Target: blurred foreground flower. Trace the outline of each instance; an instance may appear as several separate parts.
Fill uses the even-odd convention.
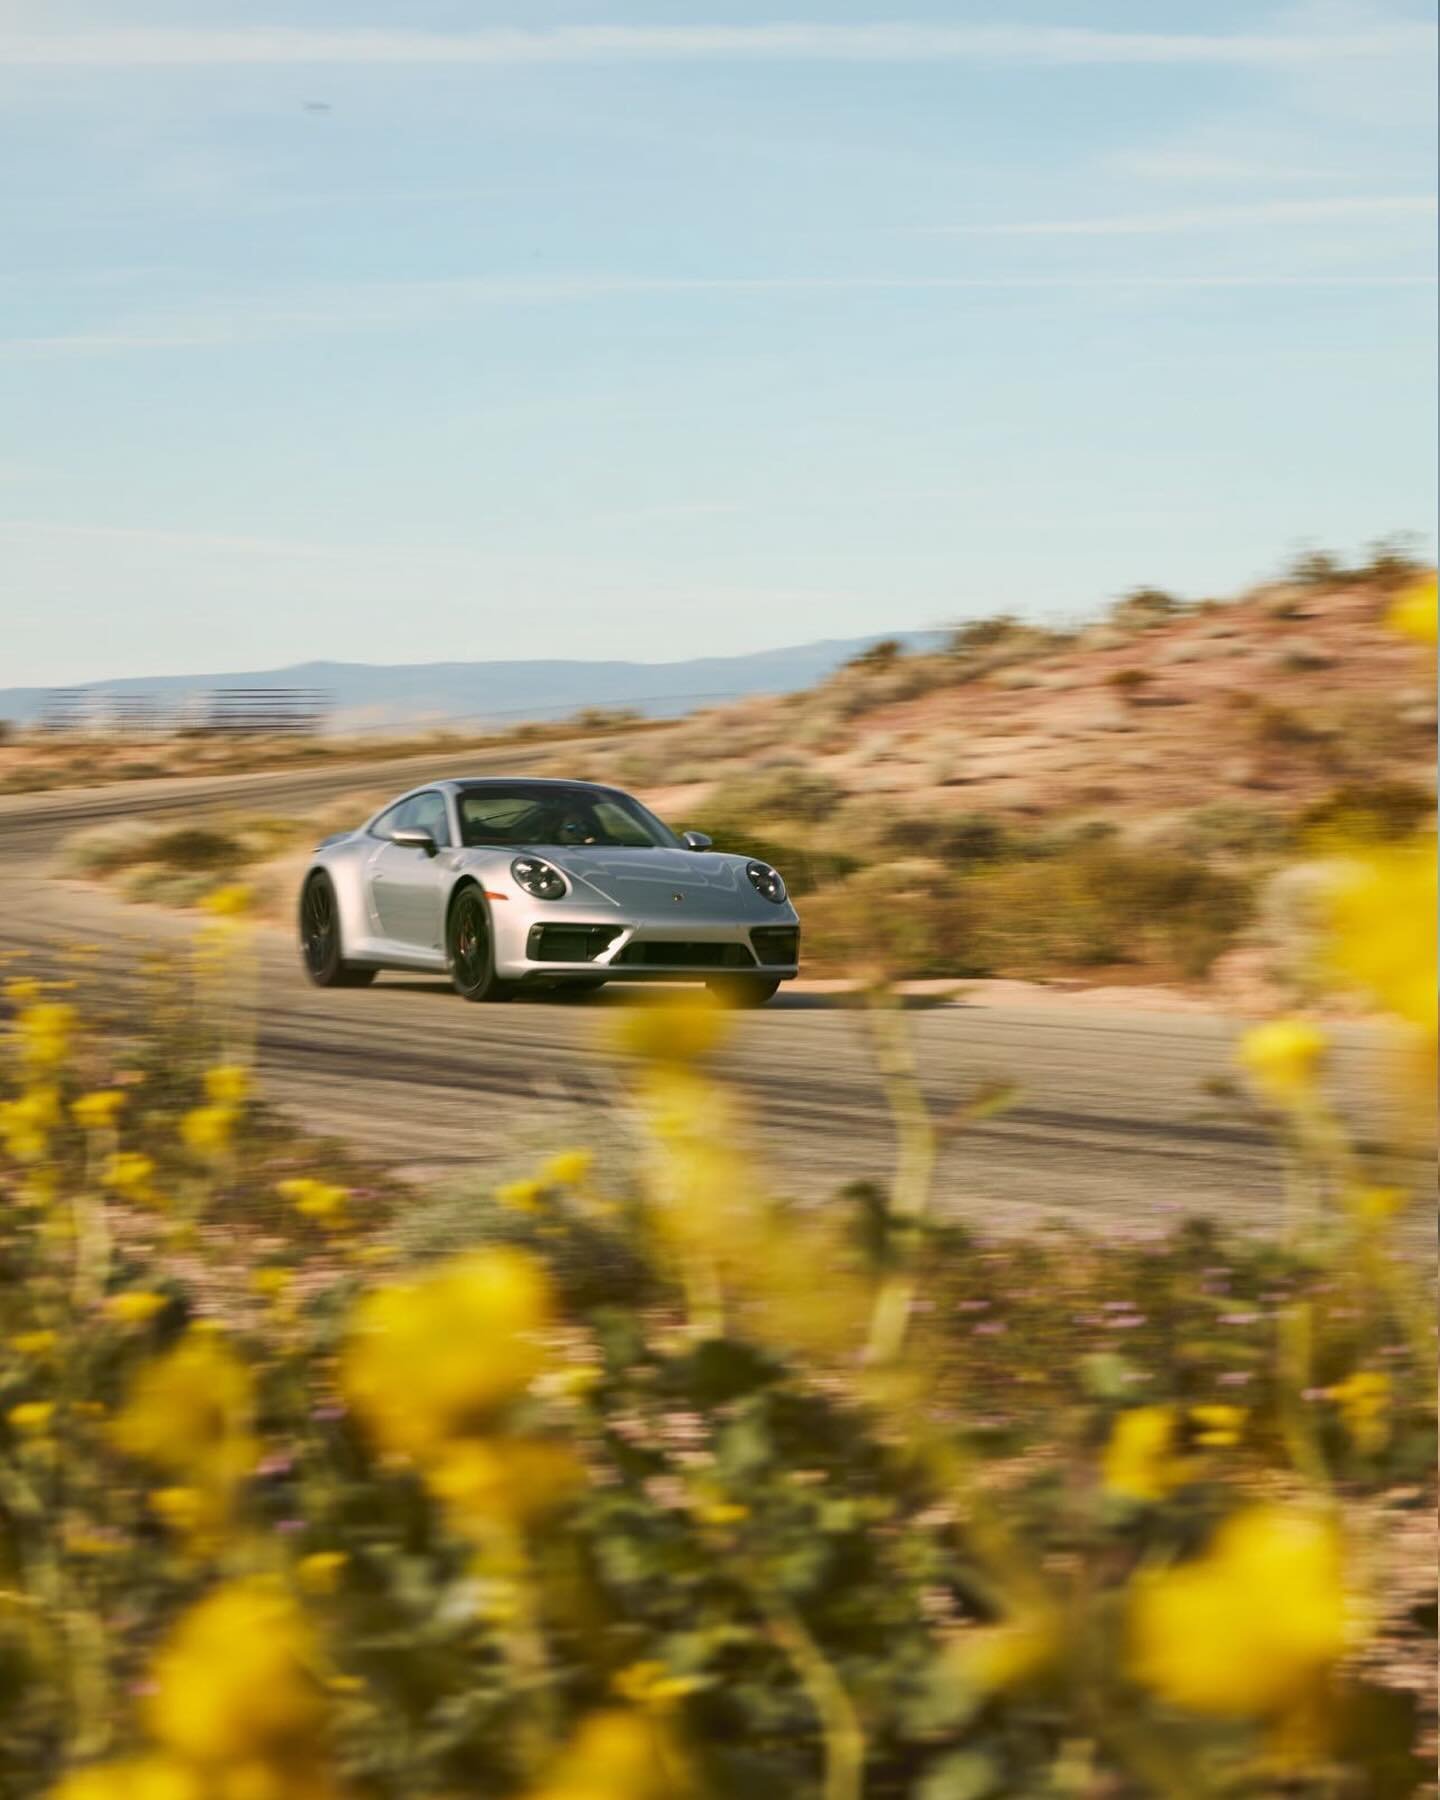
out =
[[[678,1800],[689,1790],[665,1753],[659,1728],[640,1712],[617,1709],[594,1714],[583,1721],[571,1745],[561,1755],[545,1780],[525,1800]]]
[[[126,1097],[122,1090],[112,1088],[88,1093],[80,1096],[72,1103],[71,1112],[77,1124],[85,1131],[98,1131],[112,1128]]]
[[[1120,1413],[1115,1420],[1103,1454],[1101,1474],[1104,1489],[1116,1498],[1147,1505],[1161,1500],[1187,1479],[1191,1466],[1177,1453],[1177,1412],[1171,1405],[1137,1407]]]
[[[213,1103],[195,1107],[183,1115],[180,1124],[180,1134],[185,1147],[200,1160],[214,1160],[228,1149],[238,1112],[233,1106]]]
[[[1423,643],[1435,644],[1437,640],[1437,574],[1431,570],[1403,589],[1394,602],[1388,615],[1388,622],[1392,628]]]
[[[344,1222],[349,1200],[349,1191],[343,1186],[309,1177],[294,1177],[278,1182],[276,1191],[293,1205],[300,1214],[323,1226],[336,1227]]]
[[[1425,1032],[1433,1042],[1436,1024],[1436,842],[1432,832],[1407,843],[1373,848],[1338,861],[1328,894],[1329,938],[1324,957],[1325,971],[1336,984],[1361,992],[1375,1004]]]
[[[153,1691],[145,1708],[148,1725],[157,1742],[202,1767],[288,1757],[312,1745],[324,1722],[324,1697],[313,1673],[319,1652],[303,1615],[281,1585],[265,1577],[233,1581],[211,1592],[184,1615],[152,1664]]]
[[[232,919],[245,915],[252,909],[254,901],[254,891],[248,884],[233,883],[216,888],[202,898],[199,903],[202,909],[217,918]]]
[[[172,1505],[159,1508],[173,1523],[187,1524],[199,1547],[207,1547],[228,1521],[235,1487],[253,1472],[260,1455],[254,1432],[254,1388],[250,1371],[216,1329],[206,1326],[191,1327],[169,1351],[140,1368],[111,1430],[116,1444],[125,1453],[178,1477],[183,1487],[172,1491]]]
[[[1338,1407],[1345,1427],[1356,1447],[1363,1454],[1372,1455],[1384,1448],[1389,1436],[1388,1415],[1391,1403],[1391,1382],[1384,1372],[1359,1370],[1327,1390],[1327,1395]]]
[[[1238,1719],[1270,1717],[1310,1702],[1353,1639],[1353,1621],[1345,1590],[1343,1548],[1338,1525],[1329,1515],[1297,1506],[1255,1505],[1222,1523],[1206,1553],[1193,1561],[1137,1576],[1129,1610],[1131,1672],[1140,1683],[1177,1707],[1205,1715]]]
[[[436,1453],[427,1465],[426,1486],[445,1507],[454,1524],[472,1535],[483,1539],[494,1526],[523,1529],[570,1498],[582,1482],[583,1471],[577,1456],[564,1444],[546,1439],[505,1437],[456,1443]]]
[[[1017,1612],[999,1623],[969,1631],[958,1640],[949,1660],[964,1684],[985,1696],[1016,1690],[1036,1680],[1053,1666],[1063,1647],[1064,1637],[1060,1619],[1051,1611],[1039,1606]]]
[[[34,1073],[52,1070],[64,1063],[68,1055],[75,1024],[75,1009],[68,1004],[41,1001],[28,1006],[17,1014],[14,1026],[22,1063]]]
[[[342,1356],[341,1383],[346,1396],[383,1450],[426,1460],[455,1440],[485,1430],[499,1411],[516,1399],[543,1368],[549,1352],[538,1335],[550,1320],[550,1292],[544,1270],[535,1259],[516,1249],[492,1249],[456,1258],[417,1280],[380,1287],[360,1300]]]
[[[53,1789],[52,1800],[337,1800],[340,1790],[329,1767],[326,1700],[319,1676],[320,1647],[295,1601],[279,1581],[266,1576],[234,1579],[200,1599],[180,1619],[152,1659],[142,1717],[157,1751],[79,1771]]]
[[[616,1049],[656,1065],[689,1066],[704,1059],[723,1042],[732,1024],[728,1012],[712,1000],[685,996],[619,1009],[612,1034]]]
[[[107,1160],[101,1174],[102,1183],[125,1198],[142,1201],[153,1198],[151,1184],[155,1171],[155,1165],[151,1157],[139,1151],[119,1151]]]
[[[48,1153],[51,1133],[60,1121],[60,1105],[55,1089],[48,1087],[34,1087],[13,1100],[0,1105],[0,1138],[9,1156],[22,1165],[40,1162]]]
[[[1279,1019],[1255,1026],[1244,1034],[1237,1051],[1237,1059],[1262,1098],[1289,1107],[1307,1098],[1314,1089],[1316,1077],[1329,1042],[1326,1032],[1302,1019]]]
[[[207,1099],[216,1106],[237,1107],[249,1098],[253,1087],[253,1080],[250,1070],[242,1064],[221,1064],[206,1069],[202,1076]]]

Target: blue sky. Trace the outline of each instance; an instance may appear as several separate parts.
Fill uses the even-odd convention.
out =
[[[1433,12],[1422,4],[923,3],[891,11],[859,0],[494,6],[456,0],[294,0],[265,17],[253,0],[0,0],[0,685],[260,666],[319,656],[388,661],[564,655],[675,658],[945,621],[998,608],[1073,618],[1142,580],[1196,595],[1233,589],[1306,540],[1349,548],[1398,527],[1433,532],[1435,265]]]

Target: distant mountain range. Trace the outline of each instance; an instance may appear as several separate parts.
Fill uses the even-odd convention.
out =
[[[213,696],[225,690],[313,690],[326,698],[334,727],[350,730],[384,730],[457,721],[478,723],[563,718],[583,707],[628,707],[653,716],[674,716],[725,699],[789,692],[811,685],[881,639],[870,637],[825,640],[744,655],[659,663],[613,661],[547,660],[378,665],[317,660],[277,669],[99,681],[62,690],[36,687],[0,688],[0,718],[28,726],[50,716],[97,722],[153,715],[158,721],[202,714]],[[934,633],[906,632],[891,634],[912,649],[937,641]]]

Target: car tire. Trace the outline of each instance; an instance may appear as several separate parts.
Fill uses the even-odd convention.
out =
[[[514,991],[514,984],[499,979],[495,973],[492,937],[488,910],[478,886],[468,885],[459,890],[452,900],[447,921],[446,945],[453,985],[462,998],[473,1003],[509,1001]]]
[[[779,979],[756,976],[732,976],[709,981],[706,986],[723,1004],[740,1009],[753,1009],[764,1005],[775,995],[780,985]]]
[[[331,878],[322,870],[311,874],[302,889],[299,911],[299,932],[302,961],[309,979],[316,986],[331,988],[355,988],[367,986],[375,979],[376,970],[346,963],[342,954],[338,903]]]

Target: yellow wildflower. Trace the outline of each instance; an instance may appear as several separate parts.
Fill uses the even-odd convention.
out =
[[[16,1016],[15,1027],[22,1061],[33,1071],[51,1070],[63,1064],[68,1054],[75,1020],[75,1009],[68,1004],[41,1001],[27,1006]]]
[[[576,1186],[585,1182],[594,1166],[594,1153],[587,1149],[573,1149],[556,1154],[547,1161],[542,1170],[542,1180],[551,1184],[561,1186]]]
[[[318,1651],[302,1613],[280,1584],[262,1576],[231,1581],[211,1592],[184,1614],[153,1660],[145,1719],[158,1744],[203,1768],[290,1758],[312,1748],[324,1727],[325,1709],[322,1687],[312,1672]]]
[[[41,982],[33,977],[20,977],[9,980],[3,989],[6,997],[16,1009],[28,1007],[40,999],[43,991]]]
[[[311,1177],[292,1177],[278,1183],[276,1191],[284,1198],[290,1201],[301,1215],[323,1225],[336,1225],[342,1222],[349,1197],[349,1190],[337,1184],[327,1183]]]
[[[334,1591],[349,1560],[347,1553],[336,1551],[317,1551],[302,1557],[297,1567],[297,1575],[301,1585],[311,1594],[330,1594]]]
[[[1117,1415],[1102,1456],[1101,1479],[1106,1492],[1120,1499],[1146,1504],[1159,1501],[1184,1482],[1190,1473],[1189,1466],[1176,1452],[1178,1418],[1174,1406],[1154,1405],[1127,1410]]]
[[[49,1792],[48,1800],[203,1800],[204,1784],[201,1776],[185,1762],[169,1756],[143,1756],[104,1763],[77,1771],[67,1776]]]
[[[285,1267],[271,1265],[254,1270],[249,1278],[252,1291],[263,1297],[278,1301],[285,1295],[293,1281],[293,1272]]]
[[[117,1114],[124,1104],[126,1096],[119,1089],[96,1090],[78,1097],[71,1105],[72,1116],[82,1129],[89,1131],[99,1131],[113,1127]]]
[[[550,1440],[500,1437],[459,1441],[435,1453],[426,1470],[427,1487],[446,1510],[457,1530],[484,1536],[495,1523],[522,1528],[571,1498],[584,1477],[576,1456],[565,1446]]]
[[[1357,1449],[1367,1455],[1374,1455],[1384,1448],[1389,1436],[1388,1414],[1391,1400],[1391,1383],[1384,1372],[1359,1370],[1326,1391],[1327,1397],[1337,1404],[1345,1427]]]
[[[702,1678],[674,1674],[659,1660],[643,1660],[628,1665],[614,1677],[612,1685],[617,1695],[635,1705],[662,1712],[669,1710],[679,1701],[703,1686]]]
[[[40,1161],[47,1153],[50,1133],[59,1122],[60,1110],[58,1096],[52,1087],[36,1087],[0,1107],[0,1132],[8,1152],[17,1162],[28,1164]]]
[[[55,1402],[31,1401],[20,1403],[8,1410],[7,1418],[11,1426],[21,1435],[38,1436],[47,1433],[56,1410]]]
[[[418,1280],[379,1287],[360,1300],[341,1359],[341,1382],[347,1398],[385,1450],[422,1457],[455,1438],[470,1435],[524,1391],[548,1360],[539,1336],[550,1316],[549,1287],[542,1265],[521,1251],[498,1247],[454,1258]]]
[[[1435,571],[1430,571],[1407,586],[1394,600],[1386,621],[1394,629],[1421,642],[1433,645],[1437,640],[1437,576]]]
[[[59,1340],[58,1333],[52,1329],[38,1329],[17,1334],[10,1339],[11,1346],[20,1354],[33,1357],[43,1357],[55,1348]]]
[[[979,1627],[958,1637],[946,1658],[966,1686],[986,1694],[1002,1692],[1025,1686],[1044,1673],[1054,1662],[1063,1641],[1058,1620],[1048,1609],[1038,1606],[1020,1611],[996,1624]]]
[[[198,902],[202,909],[217,918],[237,918],[251,911],[254,898],[253,890],[248,884],[233,883],[214,888]]]
[[[165,1295],[151,1291],[141,1290],[129,1290],[109,1296],[106,1302],[106,1309],[115,1320],[126,1325],[144,1324],[165,1308],[168,1302]]]
[[[125,1198],[140,1200],[150,1198],[150,1183],[155,1171],[154,1162],[147,1154],[134,1151],[120,1151],[108,1158],[101,1173],[102,1183]]]
[[[1237,1050],[1237,1059],[1262,1098],[1288,1106],[1304,1099],[1312,1092],[1319,1065],[1328,1045],[1328,1038],[1320,1028],[1300,1019],[1274,1020],[1251,1028],[1243,1035]]]
[[[218,1104],[205,1104],[192,1109],[183,1116],[180,1122],[180,1135],[187,1149],[202,1160],[211,1160],[223,1154],[228,1148],[237,1113],[234,1107]]]
[[[1260,1718],[1291,1710],[1311,1698],[1348,1647],[1351,1633],[1344,1584],[1343,1546],[1332,1518],[1297,1506],[1259,1504],[1234,1514],[1220,1527],[1208,1551],[1196,1560],[1138,1576],[1129,1608],[1130,1664],[1135,1678],[1165,1701],[1193,1712],[1224,1718]]]
[[[1408,843],[1376,847],[1346,858],[1336,865],[1327,898],[1328,940],[1323,958],[1324,971],[1335,984],[1360,992],[1381,1008],[1422,1029],[1433,1042],[1436,1025],[1436,850],[1433,832]]]
[[[495,1197],[500,1204],[511,1210],[528,1213],[537,1211],[545,1191],[545,1183],[535,1179],[523,1179],[500,1185],[495,1191]]]
[[[1233,1405],[1214,1403],[1191,1406],[1189,1416],[1194,1433],[1194,1442],[1202,1448],[1224,1448],[1234,1446],[1239,1442],[1246,1417],[1245,1409]]]
[[[743,1504],[720,1499],[701,1497],[692,1508],[698,1522],[718,1529],[742,1522],[749,1517],[749,1508]]]
[[[1405,1209],[1411,1198],[1403,1189],[1368,1186],[1351,1191],[1347,1199],[1353,1216],[1359,1224],[1372,1228],[1386,1225]]]
[[[252,1472],[260,1454],[253,1430],[254,1395],[252,1374],[216,1329],[197,1325],[187,1330],[171,1349],[139,1369],[111,1429],[117,1446],[129,1455],[177,1475],[217,1503],[217,1512],[223,1516],[233,1487]]]
[[[642,1712],[620,1709],[591,1714],[582,1722],[571,1744],[560,1755],[545,1781],[527,1795],[526,1800],[670,1800],[676,1791],[672,1758],[664,1754],[658,1729]]]
[[[714,1002],[686,997],[619,1010],[614,1033],[617,1049],[648,1062],[665,1065],[689,1065],[706,1057],[723,1041],[731,1023],[727,1011]]]
[[[253,1084],[250,1069],[238,1064],[215,1065],[205,1071],[203,1078],[205,1092],[208,1100],[218,1106],[237,1107],[250,1097]]]
[[[213,1493],[185,1485],[174,1485],[152,1491],[148,1496],[148,1502],[155,1515],[179,1537],[194,1540],[198,1545],[207,1542],[222,1530],[225,1522],[226,1510]]]

